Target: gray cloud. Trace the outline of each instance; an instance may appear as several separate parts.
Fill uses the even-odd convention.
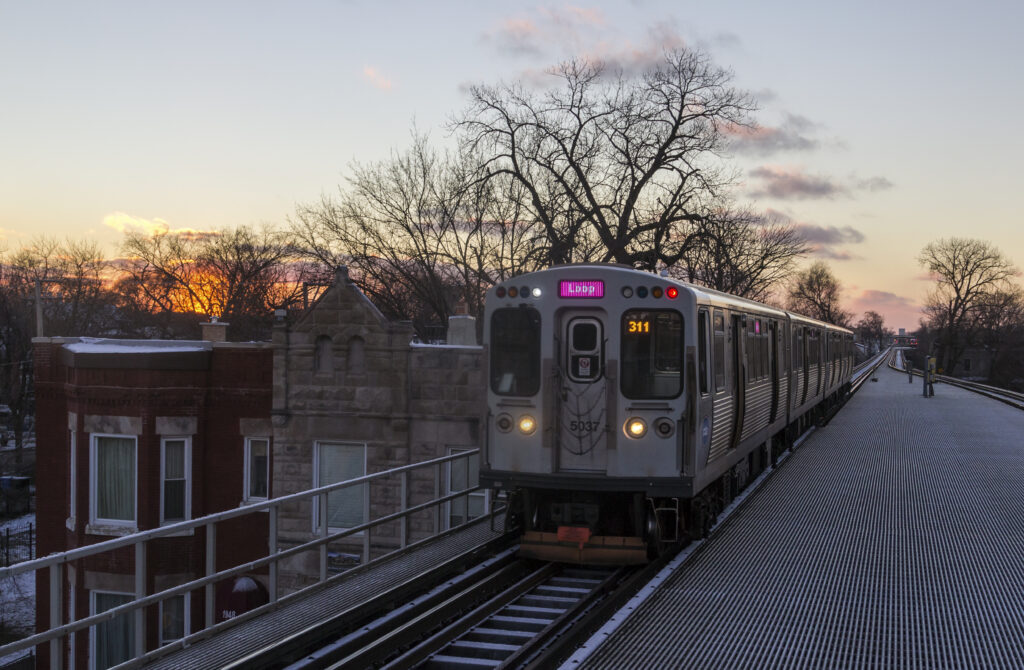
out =
[[[779,167],[764,166],[751,170],[748,174],[753,177],[761,180],[761,186],[749,194],[754,197],[770,197],[780,199],[829,199],[847,192],[843,186],[825,177],[812,176],[804,174],[798,169],[787,169]]]
[[[803,116],[788,114],[785,119],[778,127],[760,126],[753,128],[734,127],[726,128],[726,132],[731,136],[731,147],[736,154],[764,157],[787,151],[807,152],[819,148],[821,142],[809,136],[818,126]]]
[[[866,238],[864,234],[851,226],[825,226],[797,221],[789,215],[769,207],[765,212],[767,218],[793,227],[798,235],[804,239],[810,247],[810,254],[816,257],[840,261],[856,260],[860,257],[844,249],[835,248],[841,245],[859,244],[864,242]]]
[[[542,55],[544,51],[542,47],[544,40],[540,30],[536,24],[529,19],[506,19],[498,28],[485,34],[482,38],[484,42],[493,44],[502,53],[514,56],[537,56]]]
[[[800,223],[795,226],[797,230],[804,239],[813,244],[822,244],[826,245],[839,244],[859,244],[865,240],[864,234],[850,226],[846,226],[841,228],[833,226],[820,226],[813,224]]]
[[[808,175],[800,167],[766,166],[751,169],[747,174],[760,182],[749,189],[749,196],[754,197],[768,197],[785,200],[831,199],[837,196],[853,197],[855,193],[864,191],[873,193],[890,189],[894,187],[893,183],[884,177],[878,176],[867,178],[850,177],[846,180],[838,180],[831,177]]]
[[[856,185],[859,190],[865,190],[871,192],[877,192],[891,189],[894,185],[891,181],[884,177],[878,176],[858,180]]]

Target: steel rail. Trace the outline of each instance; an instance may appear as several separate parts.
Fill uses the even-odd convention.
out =
[[[318,655],[307,650],[317,647],[325,649],[331,646],[327,641],[345,634],[359,626],[364,626],[363,631],[371,630],[375,637],[377,632],[368,621],[382,617],[398,603],[407,601],[431,589],[461,570],[466,579],[456,579],[446,588],[441,586],[440,593],[446,593],[459,588],[465,581],[479,579],[481,570],[503,569],[514,560],[514,549],[498,552],[512,542],[508,536],[502,536],[450,559],[413,578],[390,586],[357,606],[336,614],[292,635],[274,641],[262,648],[223,666],[224,670],[245,668],[256,670],[281,666],[290,663],[297,667],[321,667],[330,660],[317,661]],[[490,560],[480,561],[480,553],[490,556],[496,553]],[[407,610],[414,614],[417,605]]]
[[[558,573],[561,568],[558,564],[546,563],[499,594],[460,617],[400,656],[382,667],[386,670],[403,670],[417,666],[502,609]],[[354,658],[344,660],[330,667],[330,670],[337,670],[354,666],[349,664]]]
[[[980,395],[1003,403],[1009,406],[1024,410],[1024,393],[1001,388],[948,376],[937,374],[933,376],[934,381],[939,382],[973,392]],[[888,364],[890,368],[897,371],[905,372],[895,364],[895,354]],[[919,377],[923,376],[923,372],[914,369],[913,374]]]

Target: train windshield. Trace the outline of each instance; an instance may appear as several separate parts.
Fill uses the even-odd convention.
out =
[[[491,317],[490,380],[492,392],[508,396],[533,396],[540,390],[540,314],[535,308],[514,307],[495,310]]]
[[[682,390],[682,380],[683,324],[681,315],[676,311],[631,310],[624,313],[622,322],[621,379],[621,389],[624,396],[634,399],[657,399],[678,397]]]

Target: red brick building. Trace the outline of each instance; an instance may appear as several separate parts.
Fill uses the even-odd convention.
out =
[[[273,354],[270,343],[117,341],[70,338],[37,338],[34,343],[37,414],[37,491],[38,555],[64,551],[128,534],[237,507],[272,495],[270,479],[273,434],[271,412]],[[63,622],[108,610],[134,598],[134,557],[130,548],[80,561],[68,568],[65,581]],[[205,534],[189,534],[152,541],[147,547],[146,590],[150,594],[203,576]],[[77,633],[73,651],[65,643],[65,665],[73,653],[76,667],[106,667],[127,658],[134,633],[130,617],[118,617],[87,634]],[[146,648],[150,649],[203,627],[202,591],[151,607],[146,613]],[[242,519],[217,524],[217,570],[225,569],[267,554],[267,526]],[[49,628],[47,574],[37,574],[37,630]],[[45,644],[38,649],[40,668],[49,666]],[[223,324],[219,333],[210,338],[223,340]]]

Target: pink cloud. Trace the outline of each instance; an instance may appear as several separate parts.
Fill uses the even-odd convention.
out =
[[[383,90],[390,90],[392,87],[391,79],[386,77],[373,66],[365,66],[363,69],[363,75],[374,87]]]
[[[846,304],[846,308],[854,312],[854,321],[859,320],[866,311],[873,311],[883,315],[886,327],[895,331],[902,327],[912,331],[917,329],[919,321],[922,316],[921,306],[909,298],[885,291],[867,289],[862,291]]]

